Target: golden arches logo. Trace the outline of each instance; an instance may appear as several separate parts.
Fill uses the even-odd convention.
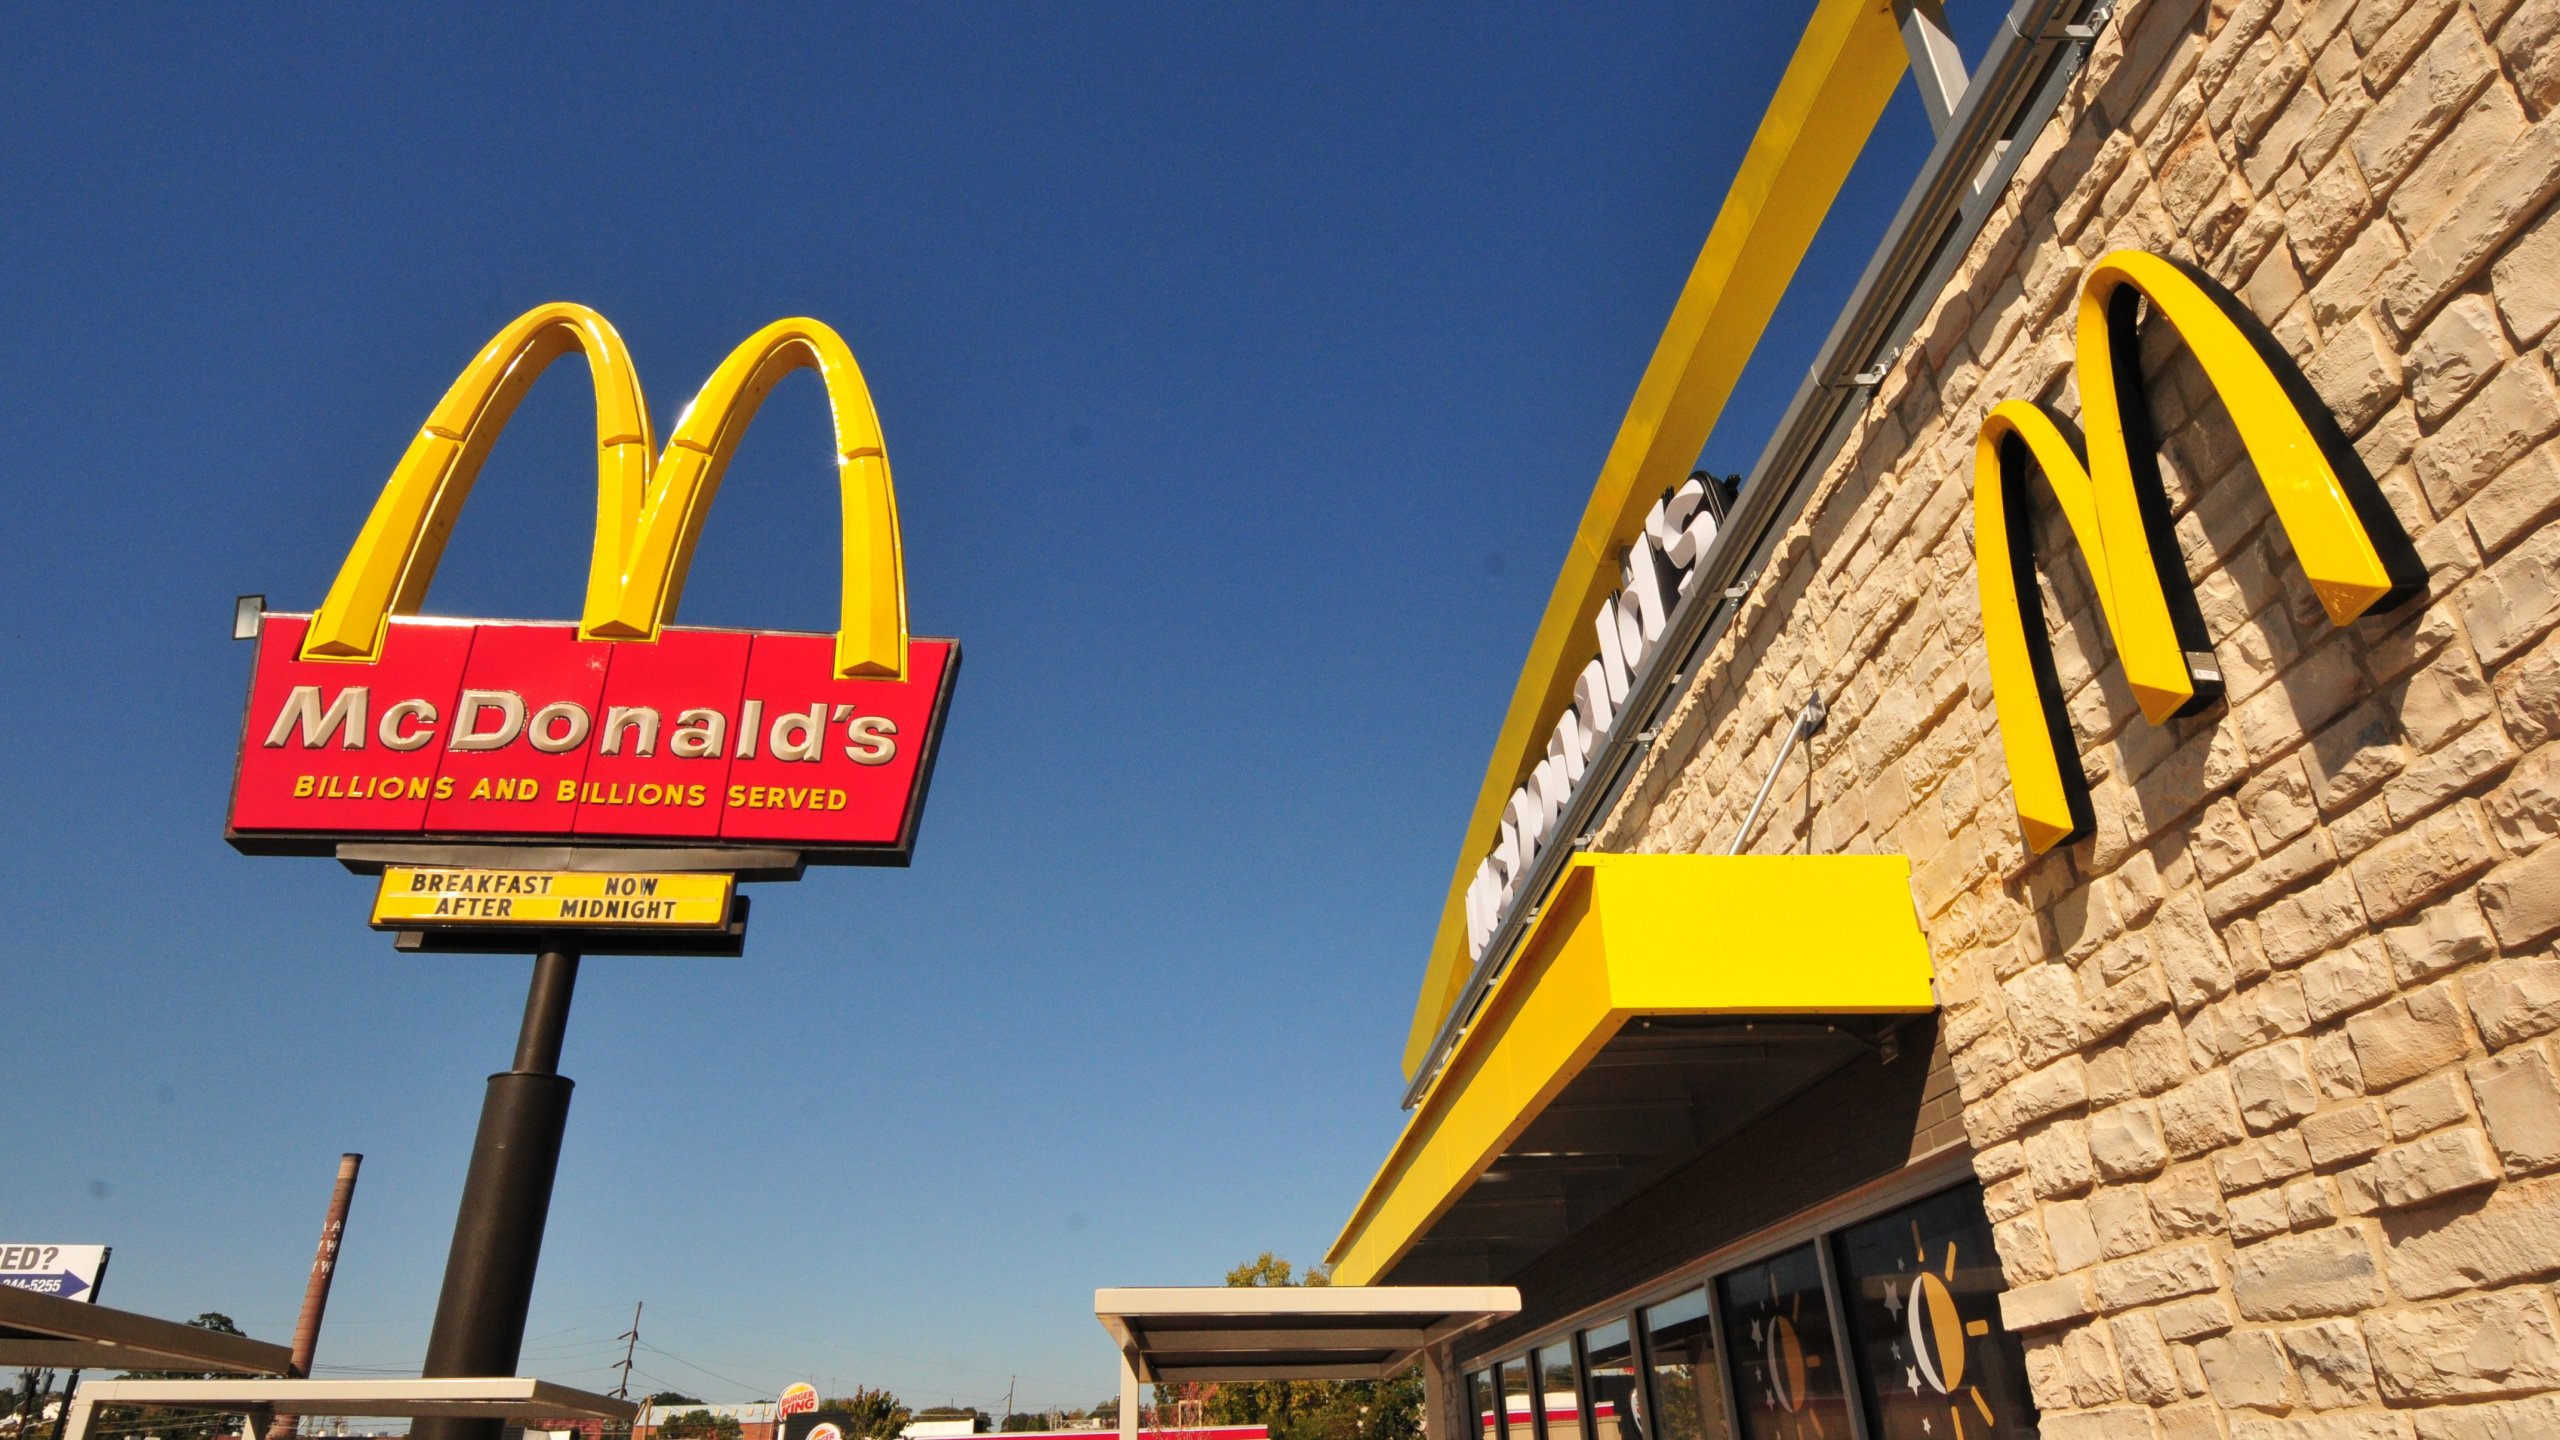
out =
[[[834,658],[837,679],[906,677],[908,637],[900,537],[892,479],[876,411],[854,356],[834,329],[805,317],[776,321],[737,346],[707,380],[659,454],[637,372],[621,337],[600,314],[582,305],[555,302],[531,310],[502,329],[463,370],[403,454],[309,628],[301,659],[368,662],[379,658],[389,617],[417,613],[454,524],[491,447],[528,389],[552,361],[577,350],[589,363],[596,405],[598,496],[593,548],[579,635],[588,640],[655,640],[675,611],[704,518],[739,440],[771,387],[797,368],[815,369],[825,386],[832,412],[842,511],[842,611]]]
[[[2140,252],[2119,250],[2093,263],[2083,280],[2077,308],[2076,361],[2085,422],[2086,458],[2058,419],[2030,401],[2001,401],[1986,415],[1977,444],[1974,489],[1977,575],[1998,719],[2023,835],[2035,853],[2086,834],[2095,822],[2045,630],[2026,616],[2040,613],[2025,483],[2032,470],[2043,472],[2084,560],[2134,697],[2154,725],[2219,700],[2222,686],[2173,528],[2142,380],[2136,325],[2142,300],[2174,327],[2227,410],[2304,572],[2334,626],[2400,603],[2424,589],[2425,576],[2405,535],[2354,449],[2285,353],[2236,299],[2192,265]]]

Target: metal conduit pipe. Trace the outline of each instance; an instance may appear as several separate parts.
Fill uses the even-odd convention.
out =
[[[1500,921],[1402,1097],[1404,1109],[1417,1106],[1521,938],[1566,859],[1593,839],[1589,831],[1617,802],[1661,732],[1669,710],[1757,580],[1769,553],[1802,508],[1825,460],[1845,441],[1847,430],[1987,218],[2035,132],[2052,116],[2114,8],[2114,0],[2017,0],[1989,49],[1759,458],[1657,650],[1633,680],[1617,736],[1592,757],[1586,778],[1556,820],[1555,835],[1576,837],[1571,845],[1550,842],[1534,859],[1511,911]]]

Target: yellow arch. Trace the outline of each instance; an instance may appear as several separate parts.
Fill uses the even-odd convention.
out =
[[[1977,443],[1974,493],[1977,575],[1998,718],[2023,834],[2035,853],[2086,833],[2092,816],[2043,629],[2026,624],[2038,608],[2023,487],[2031,468],[2045,474],[2086,563],[2130,686],[2147,719],[2156,724],[2209,703],[2220,695],[2209,654],[2160,486],[2134,331],[2137,299],[2145,299],[2176,329],[2226,408],[2307,576],[2334,625],[2423,589],[2424,577],[2361,462],[2286,358],[2231,296],[2193,267],[2142,252],[2118,251],[2096,261],[2084,278],[2078,303],[2076,361],[2086,427],[2086,462],[2054,419],[2028,401],[2001,401],[1986,415]]]
[[[580,631],[582,638],[654,640],[675,612],[701,525],[736,445],[774,383],[798,368],[817,370],[831,401],[843,520],[842,618],[835,652],[840,678],[904,678],[907,637],[902,551],[891,474],[875,406],[853,355],[837,333],[819,321],[795,317],[770,324],[732,351],[698,393],[662,456],[657,454],[637,373],[618,334],[602,316],[582,305],[556,303],[538,307],[508,325],[465,367],[397,466],[311,624],[301,654],[307,659],[369,661],[378,657],[389,615],[416,613],[485,456],[525,392],[550,362],[576,349],[588,358],[597,401],[598,492],[596,525]]]

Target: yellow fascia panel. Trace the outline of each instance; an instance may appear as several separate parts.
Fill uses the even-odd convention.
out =
[[[1889,0],[1820,0],[1743,159],[1609,451],[1536,633],[1486,772],[1447,896],[1404,1056],[1405,1072],[1413,1074],[1466,980],[1464,892],[1477,863],[1492,848],[1506,796],[1538,760],[1548,727],[1567,705],[1575,676],[1597,651],[1590,620],[1619,582],[1620,553],[1660,494],[1685,480],[1822,220],[1908,66],[1907,53]]]
[[[1642,1015],[1926,1013],[1934,1008],[1930,961],[1910,892],[1910,864],[1905,856],[1739,856],[1582,854],[1572,858],[1548,896],[1519,956],[1489,994],[1329,1253],[1337,1284],[1375,1283],[1576,1076],[1628,1019]]]

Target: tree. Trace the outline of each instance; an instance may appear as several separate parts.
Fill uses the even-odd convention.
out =
[[[1421,1433],[1422,1391],[1418,1365],[1393,1377],[1374,1381],[1286,1381],[1233,1383],[1207,1387],[1206,1414],[1221,1424],[1265,1424],[1274,1440],[1417,1440]],[[1230,1287],[1328,1285],[1331,1277],[1320,1265],[1299,1273],[1289,1262],[1268,1251],[1229,1272],[1225,1281]]]
[[[843,1427],[849,1440],[894,1440],[912,1417],[910,1410],[887,1390],[858,1386],[851,1395],[823,1401],[819,1409],[842,1412],[849,1417]]]
[[[689,1410],[668,1418],[656,1429],[658,1440],[741,1440],[742,1428],[735,1416],[715,1415],[706,1410]]]
[[[990,1426],[992,1418],[984,1411],[976,1408],[950,1405],[932,1407],[916,1412],[913,1418],[919,1421],[944,1421],[965,1419],[973,1422],[975,1432],[984,1433]]]
[[[640,1402],[645,1406],[663,1406],[684,1404],[691,1405],[699,1405],[705,1403],[701,1398],[672,1391],[661,1391],[650,1394]]]

